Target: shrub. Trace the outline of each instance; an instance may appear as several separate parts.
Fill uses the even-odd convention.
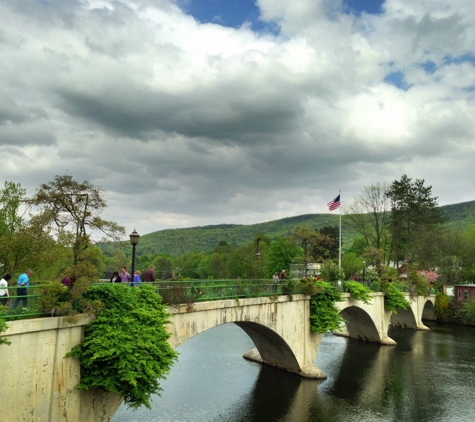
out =
[[[102,302],[102,306],[96,317],[85,328],[84,341],[72,349],[68,356],[79,359],[81,367],[81,380],[78,389],[101,388],[122,396],[126,405],[133,408],[144,405],[150,409],[150,396],[161,391],[158,379],[164,379],[177,357],[177,353],[171,348],[167,341],[170,336],[165,327],[169,320],[160,296],[155,293],[153,287],[142,284],[140,287],[132,288],[122,284],[92,286],[87,294],[89,300]]]
[[[8,328],[8,326],[6,322],[3,318],[0,318],[0,333],[6,331]],[[0,344],[5,344],[10,345],[11,343],[9,340],[4,337],[0,337]]]
[[[342,324],[347,322],[340,316],[338,308],[336,308],[335,303],[337,301],[342,301],[341,293],[338,289],[327,282],[317,281],[315,284],[317,291],[311,298],[310,307],[310,318],[311,330],[320,333],[325,333],[329,330],[338,330]]]
[[[300,280],[299,284],[299,288],[302,293],[310,296],[314,295],[317,291],[316,283],[316,279],[312,277],[307,277],[309,278],[304,278]]]
[[[320,272],[321,277],[324,281],[332,283],[339,281],[344,279],[344,275],[340,269],[339,268],[337,264],[329,260],[327,260],[321,265]]]
[[[282,285],[282,291],[284,295],[288,295],[289,297],[289,301],[292,301],[293,299],[293,294],[297,293],[296,292],[297,287],[297,283],[293,280],[287,280],[287,282],[286,283]]]
[[[361,283],[352,281],[347,281],[349,282],[344,283],[344,289],[350,293],[350,297],[354,299],[359,300],[365,303],[365,304],[369,304],[372,299],[371,295],[372,291],[369,287],[366,286]]]
[[[398,290],[394,283],[382,283],[382,286],[384,294],[384,300],[385,308],[390,311],[396,314],[399,309],[406,309],[410,307],[410,305],[400,290]]]

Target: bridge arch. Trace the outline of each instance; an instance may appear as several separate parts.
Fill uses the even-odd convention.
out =
[[[281,296],[276,300],[270,300],[266,297],[241,299],[237,300],[230,299],[220,301],[195,303],[192,312],[185,307],[168,309],[171,314],[171,323],[168,328],[171,334],[169,341],[170,345],[175,348],[194,336],[206,330],[225,323],[234,323],[246,332],[257,347],[243,356],[250,360],[284,369],[307,378],[326,378],[326,374],[314,365],[316,356],[323,334],[312,332],[310,328],[310,310],[308,304],[308,297],[304,295],[294,295],[291,301],[288,296]]]
[[[362,308],[352,305],[354,306],[349,306],[340,312],[341,317],[347,321],[346,328],[349,337],[374,342],[380,342],[381,340],[380,335],[374,322],[370,315]]]
[[[407,293],[404,295],[411,306],[405,310],[399,309],[396,314],[392,314],[390,321],[391,325],[420,330],[431,330],[423,324],[422,319],[435,320],[434,308],[435,300],[435,295],[427,296],[412,296]]]

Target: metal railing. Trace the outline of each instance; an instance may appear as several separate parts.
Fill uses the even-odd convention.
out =
[[[23,319],[48,315],[48,313],[41,311],[41,300],[42,294],[40,293],[41,285],[30,285],[27,289],[27,295],[18,294],[18,289],[24,289],[24,287],[18,286],[12,286],[8,287],[9,296],[0,296],[0,318],[9,319]]]
[[[189,305],[195,302],[256,297],[261,297],[285,294],[281,284],[274,284],[272,280],[205,280],[141,282],[141,284],[154,286],[157,293],[162,297],[165,304],[174,305]],[[8,286],[9,296],[0,296],[0,318],[14,320],[45,316],[55,316],[54,310],[46,311],[42,308],[42,301],[41,284],[29,285],[26,296],[17,293],[20,286]],[[91,283],[90,287],[111,283],[102,281]]]
[[[184,281],[161,281],[155,284],[157,293],[163,298],[164,303],[173,305],[183,303],[210,301],[216,300],[246,298],[271,296],[272,295],[283,295],[283,288],[282,284],[276,284],[271,280],[261,280],[206,280]]]

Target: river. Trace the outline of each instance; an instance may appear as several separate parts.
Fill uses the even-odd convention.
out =
[[[329,375],[326,380],[308,380],[268,367],[258,365],[242,358],[242,354],[255,347],[248,336],[236,325],[228,324],[214,328],[191,339],[178,348],[179,360],[173,367],[167,379],[160,384],[164,390],[160,396],[153,396],[152,410],[141,408],[135,411],[121,406],[111,422],[202,422],[215,421],[258,422],[277,421],[300,422],[314,421],[329,422],[345,421],[466,422],[475,421],[475,328],[429,324],[431,331],[425,332],[391,327],[389,335],[397,342],[397,346],[383,346],[326,334],[318,353],[316,364]]]

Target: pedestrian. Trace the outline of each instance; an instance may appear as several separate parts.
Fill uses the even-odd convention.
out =
[[[28,301],[27,297],[29,285],[29,278],[33,273],[32,269],[28,269],[27,271],[19,276],[17,283],[18,288],[16,294],[17,296],[13,305],[13,309],[15,309],[21,300],[25,309],[28,305]]]
[[[70,279],[68,277],[64,277],[61,281],[61,282],[64,286],[69,287],[70,283]]]
[[[131,277],[129,273],[128,274],[127,270],[125,266],[121,268],[120,279],[122,283],[130,283],[131,281]]]
[[[133,286],[135,287],[139,286],[141,280],[140,279],[140,274],[141,274],[140,270],[136,270],[134,273],[134,277]]]
[[[286,273],[285,269],[284,271],[283,269],[279,276],[280,282],[283,283],[281,282],[287,278]]]
[[[142,280],[145,282],[154,282],[156,279],[155,272],[155,268],[154,266],[150,266],[146,271],[145,269],[143,276],[142,275]]]
[[[110,280],[111,283],[120,283],[121,281],[121,279],[118,272],[116,271],[114,271],[112,276]]]
[[[4,306],[8,305],[7,304],[9,299],[8,282],[11,278],[11,274],[5,274],[1,280],[0,281],[0,303]]]
[[[279,283],[279,276],[277,272],[274,272],[273,276],[272,277],[274,283],[277,284]]]

